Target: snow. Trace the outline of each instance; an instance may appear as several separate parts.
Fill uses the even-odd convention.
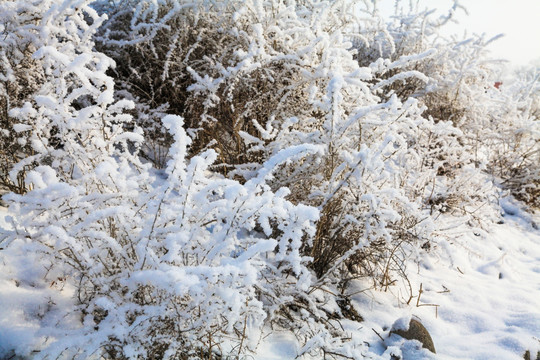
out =
[[[11,209],[0,211],[0,358],[94,358],[102,357],[159,358],[166,347],[170,358],[192,356],[195,351],[274,358],[412,359],[520,359],[526,349],[536,355],[539,344],[539,217],[525,211],[509,194],[536,207],[540,174],[538,117],[540,86],[530,75],[496,89],[500,68],[484,56],[487,41],[481,36],[468,41],[437,39],[437,25],[424,13],[403,13],[387,24],[366,1],[367,20],[357,19],[354,2],[328,1],[288,2],[255,0],[193,3],[141,0],[134,9],[102,0],[103,17],[89,7],[93,0],[16,0],[13,5],[0,3],[0,26],[7,35],[0,43],[0,60],[15,92],[0,84],[0,100],[8,105],[8,124],[0,132],[7,143],[0,157],[11,158],[2,171],[23,195],[5,195]],[[391,329],[406,328],[413,317],[425,325],[432,334],[438,354],[432,354],[417,341],[390,335]],[[165,69],[148,69],[126,60],[127,56],[163,65]],[[155,170],[139,148],[154,146],[150,156],[165,170]],[[160,75],[164,96],[154,92],[154,75]],[[109,13],[111,17],[103,31],[98,29]],[[353,43],[358,36],[365,46]]]
[[[369,343],[372,358],[387,360],[390,353],[414,354],[409,359],[423,358],[448,359],[484,359],[519,360],[527,349],[533,354],[540,350],[540,232],[534,224],[540,218],[521,211],[514,203],[505,200],[503,207],[506,212],[503,223],[493,225],[484,236],[478,236],[464,226],[456,228],[445,246],[438,246],[419,265],[419,271],[409,276],[415,297],[407,306],[406,301],[408,297],[404,286],[391,287],[388,292],[372,290],[367,282],[357,281],[348,291],[352,293],[359,292],[352,297],[355,308],[366,320],[361,323],[344,320],[342,325],[354,332],[353,336]],[[35,297],[45,296],[40,289],[18,287],[11,277],[14,269],[3,268],[0,277],[0,354],[15,348],[26,352],[40,341],[39,326],[27,314],[38,311],[37,307],[42,302]],[[253,359],[262,360],[294,359],[302,347],[291,332],[275,331],[261,340]],[[391,328],[406,328],[411,317],[420,321],[429,331],[435,344],[437,355],[433,355],[426,350],[418,351],[419,343],[412,341],[405,341],[396,335],[388,336]],[[7,208],[0,208],[0,226],[6,230],[10,226],[4,217],[8,214]],[[417,295],[421,283],[423,290],[417,307]],[[4,262],[3,255],[0,251],[0,261]],[[378,335],[385,339],[384,344]]]
[[[404,316],[396,320],[392,326],[391,329],[396,330],[408,330],[411,319],[410,313],[408,316]]]
[[[15,269],[7,266],[4,257],[5,250],[0,244],[0,266],[1,270],[0,275],[0,357],[5,358],[13,350],[18,350],[18,353],[28,353],[30,349],[38,344],[40,339],[37,333],[39,326],[37,322],[30,320],[27,314],[35,312],[41,301],[36,301],[36,297],[42,295],[37,289],[33,291],[27,288],[23,288],[19,287],[19,283],[11,279]],[[6,217],[8,213],[5,207],[0,206],[0,229],[10,229],[9,221]]]
[[[404,286],[397,286],[387,292],[370,290],[370,283],[356,282],[350,292],[361,291],[352,298],[357,310],[366,321],[356,324],[358,336],[372,345],[373,358],[389,359],[390,348],[405,354],[409,345],[413,349],[406,359],[481,359],[520,360],[527,349],[534,355],[540,350],[540,232],[534,224],[540,219],[520,210],[516,205],[504,199],[503,207],[507,212],[511,209],[513,215],[505,214],[503,223],[489,228],[484,238],[477,236],[465,226],[455,229],[446,247],[441,246],[420,264],[419,273],[411,274],[409,279],[416,296],[421,282],[423,290],[418,306],[416,297],[407,305]],[[301,347],[290,334],[277,333],[266,338],[258,348],[257,360],[294,359]],[[429,330],[438,354],[432,355],[424,349],[419,355],[413,341],[406,341],[407,346],[401,346],[404,340],[395,335],[389,336],[391,328],[407,328],[411,316],[419,321]],[[384,344],[375,332],[385,339]],[[444,251],[453,251],[450,257]]]

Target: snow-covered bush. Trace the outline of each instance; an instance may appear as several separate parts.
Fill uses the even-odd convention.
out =
[[[490,218],[496,217],[498,191],[490,182],[498,183],[526,202],[534,205],[538,188],[538,123],[535,119],[535,81],[532,73],[525,82],[522,74],[500,87],[494,85],[501,82],[502,64],[489,59],[488,46],[499,37],[488,39],[475,35],[463,39],[442,37],[439,30],[461,6],[456,1],[448,16],[433,20],[430,11],[420,11],[410,8],[408,12],[398,11],[386,27],[371,32],[367,31],[361,32],[365,40],[355,45],[361,53],[367,53],[369,59],[375,48],[383,60],[372,63],[379,65],[375,68],[376,76],[382,80],[379,95],[387,98],[393,94],[404,100],[410,96],[416,98],[425,109],[423,116],[434,120],[437,124],[442,121],[451,121],[457,131],[453,131],[453,139],[439,140],[430,135],[429,141],[420,141],[421,145],[438,144],[422,155],[427,161],[439,163],[438,173],[445,176],[433,183],[438,185],[428,200],[430,205],[446,203],[442,209],[459,211],[473,217],[471,210],[481,205],[484,210],[491,208]],[[450,181],[447,186],[440,182]],[[358,56],[359,60],[366,57]]]
[[[499,179],[503,187],[510,190],[514,196],[532,206],[540,207],[540,120],[538,116],[538,101],[540,93],[540,81],[538,76],[527,77],[522,74],[517,74],[517,78],[505,85],[501,86],[500,90],[490,90],[495,93],[491,110],[489,128],[492,132],[491,145],[488,149],[489,162],[492,173]]]
[[[423,115],[437,121],[451,121],[461,132],[456,136],[459,146],[445,147],[454,155],[440,154],[439,159],[446,158],[449,166],[445,166],[445,175],[458,184],[470,183],[471,171],[467,170],[462,174],[464,168],[476,168],[485,174],[494,177],[494,182],[498,183],[524,201],[537,206],[539,161],[537,161],[540,148],[538,140],[538,125],[535,105],[538,97],[538,80],[534,74],[534,70],[522,71],[507,81],[501,78],[502,68],[500,61],[490,60],[488,50],[490,43],[497,40],[499,36],[489,39],[476,35],[460,39],[456,37],[446,38],[440,36],[439,29],[450,17],[440,19],[434,22],[429,19],[429,12],[413,12],[412,14],[397,16],[389,27],[390,41],[398,56],[402,50],[426,54],[431,51],[431,55],[423,58],[416,56],[405,57],[408,61],[404,69],[424,76],[430,80],[423,82],[418,80],[393,83],[389,93],[395,92],[402,97],[404,93],[416,98],[427,108]],[[459,186],[459,191],[449,195],[458,199],[458,203],[476,205],[491,201],[496,194],[493,190],[486,192],[481,183],[487,181],[478,177],[478,186]],[[461,6],[456,1],[450,15]]]
[[[27,1],[3,1],[0,5],[0,31],[3,35],[0,39],[0,188],[5,188],[20,193],[25,191],[24,180],[22,176],[14,180],[10,179],[9,174],[13,165],[30,153],[31,149],[25,135],[24,127],[16,126],[17,122],[10,113],[11,110],[30,100],[43,81],[43,71],[39,59],[35,59],[32,55],[40,45],[38,36],[40,28],[38,22],[47,8]]]
[[[49,284],[64,282],[73,299],[72,307],[55,307],[54,301],[43,298],[44,310],[37,319],[47,340],[40,349],[27,349],[27,355],[33,350],[42,358],[64,356],[87,358],[96,354],[111,358],[174,358],[232,351],[239,353],[252,349],[264,322],[279,316],[280,308],[295,301],[310,286],[311,276],[300,250],[304,239],[313,236],[317,210],[303,205],[295,205],[286,200],[286,189],[274,193],[266,183],[280,163],[301,158],[320,149],[314,146],[299,145],[280,152],[263,164],[255,177],[243,184],[213,175],[209,169],[217,154],[211,150],[186,160],[190,139],[183,130],[181,117],[166,117],[164,122],[174,139],[170,160],[162,178],[155,178],[136,156],[142,137],[135,132],[123,131],[132,118],[124,112],[133,106],[128,100],[113,100],[113,79],[105,73],[114,64],[109,58],[93,49],[92,36],[103,19],[86,2],[76,1],[50,2],[50,10],[37,22],[46,30],[40,33],[42,46],[33,55],[43,63],[44,82],[31,101],[11,111],[23,125],[34,153],[14,166],[10,174],[13,178],[25,170],[26,195],[7,195],[13,217],[13,230],[2,234],[2,244],[20,252],[7,263],[17,263],[21,258],[32,257],[35,269],[30,275],[22,270],[15,278],[21,286],[47,289]],[[54,137],[60,144],[51,144]]]
[[[287,46],[287,37],[304,38],[299,34],[294,36],[281,33],[294,27],[296,6],[275,2],[265,5],[256,1],[192,2],[186,1],[140,2],[122,1],[111,7],[106,3],[98,3],[97,8],[110,14],[111,19],[105,24],[97,38],[99,47],[118,62],[116,81],[119,87],[136,97],[138,105],[136,114],[140,125],[147,130],[147,141],[151,148],[143,149],[148,157],[160,166],[166,158],[155,153],[167,147],[170,140],[159,132],[162,128],[159,118],[146,109],[158,109],[183,116],[191,134],[197,133],[191,150],[195,152],[211,146],[218,150],[222,171],[226,173],[232,165],[261,159],[248,154],[243,140],[239,135],[241,131],[256,132],[252,119],[264,124],[271,115],[280,113],[284,102],[301,102],[287,86],[296,87],[294,78],[299,69],[287,56],[295,56],[296,49]]]
[[[304,143],[323,146],[326,153],[306,157],[302,162],[284,165],[273,181],[274,188],[289,186],[292,201],[318,206],[323,214],[315,246],[304,246],[305,254],[315,257],[312,266],[319,276],[348,262],[352,255],[371,244],[379,244],[379,255],[394,246],[393,241],[402,242],[401,236],[390,235],[405,222],[417,225],[421,222],[420,208],[411,212],[411,202],[397,177],[404,176],[403,169],[393,163],[401,156],[403,162],[419,122],[428,126],[414,100],[403,105],[397,97],[379,96],[384,84],[375,77],[379,68],[391,65],[378,63],[372,67],[361,67],[357,58],[363,56],[352,46],[354,41],[373,28],[372,21],[355,16],[354,4],[348,1],[270,2],[264,4],[256,1],[228,1],[217,4],[205,2],[161,2],[140,1],[135,8],[123,1],[112,10],[102,4],[101,10],[113,13],[98,37],[102,49],[118,59],[133,59],[121,66],[117,82],[124,89],[157,104],[167,104],[169,111],[184,115],[189,132],[195,134],[194,152],[211,146],[218,151],[222,173],[248,180],[264,161],[285,148]],[[382,265],[386,258],[382,256],[364,256]],[[421,75],[409,71],[402,79],[416,76],[427,82]],[[407,228],[410,233],[427,235],[426,231]],[[379,280],[385,271],[377,271],[370,274]],[[160,73],[145,71],[150,61],[151,69]],[[431,175],[420,178],[431,183]],[[396,73],[402,65],[393,63]],[[417,58],[432,56],[429,52]]]
[[[19,286],[39,288],[50,295],[50,285],[62,283],[60,293],[46,299],[33,315],[45,340],[36,348],[40,357],[171,358],[200,358],[253,351],[267,324],[292,330],[302,343],[301,353],[350,355],[351,347],[368,351],[363,341],[346,346],[337,319],[344,317],[351,303],[345,295],[350,279],[367,278],[374,289],[387,290],[407,275],[406,264],[432,248],[433,235],[444,231],[437,221],[441,214],[462,216],[456,221],[477,225],[497,218],[500,185],[532,204],[538,200],[540,169],[537,107],[538,79],[534,77],[495,88],[498,66],[485,60],[486,40],[475,37],[462,41],[440,38],[438,30],[452,15],[434,20],[430,11],[398,12],[390,23],[379,17],[375,3],[344,0],[273,1],[149,1],[38,0],[2,2],[0,25],[7,36],[0,40],[2,127],[2,182],[17,193],[8,195],[13,229],[1,234],[3,260],[15,266],[30,257],[36,269],[24,267],[13,275]],[[69,294],[72,306],[57,306],[58,294]]]
[[[44,322],[59,321],[74,311],[82,316],[82,324],[70,330],[68,338],[59,337],[66,328],[56,330],[57,341],[41,350],[41,354],[87,357],[92,353],[104,351],[110,358],[176,358],[180,356],[197,356],[204,353],[253,350],[265,321],[278,317],[279,309],[292,303],[310,287],[311,277],[300,251],[303,237],[315,233],[313,223],[318,217],[316,209],[290,203],[285,198],[287,191],[272,192],[265,182],[279,163],[318,150],[314,147],[299,146],[280,153],[268,161],[257,176],[243,185],[233,180],[209,176],[208,168],[216,158],[215,151],[210,151],[186,160],[190,140],[183,129],[181,119],[170,116],[163,120],[174,136],[170,159],[162,180],[145,196],[130,199],[141,179],[133,177],[123,179],[122,166],[113,160],[101,164],[96,170],[104,187],[112,178],[125,185],[113,193],[96,190],[86,194],[87,188],[59,181],[51,168],[37,169],[31,173],[33,181],[42,185],[24,196],[12,196],[13,210],[18,215],[13,224],[15,229],[8,240],[21,242],[21,236],[30,240],[27,251],[41,253],[48,271],[44,275],[46,283],[62,278],[73,285],[78,305],[73,309],[53,309],[44,316]],[[142,197],[148,201],[139,208],[132,202]],[[60,261],[59,266],[51,263],[56,259]]]
[[[437,88],[420,95],[419,100],[427,106],[426,115],[431,116],[438,121],[445,120],[451,121],[462,133],[459,139],[462,149],[470,155],[465,164],[469,164],[494,177],[494,181],[500,184],[522,200],[534,205],[537,198],[540,166],[538,160],[540,148],[538,135],[539,125],[534,114],[534,88],[538,86],[538,80],[533,78],[526,80],[518,78],[510,80],[501,86],[494,85],[500,83],[501,65],[488,59],[486,55],[486,48],[492,40],[486,40],[482,37],[473,37],[462,41],[452,40],[439,47],[440,56],[434,58],[422,72],[436,80]],[[464,187],[466,191],[472,188]]]

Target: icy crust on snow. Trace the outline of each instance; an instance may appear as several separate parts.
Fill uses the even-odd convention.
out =
[[[354,306],[365,319],[362,323],[343,320],[342,325],[351,335],[350,346],[359,349],[362,342],[370,345],[361,351],[350,350],[353,358],[381,359],[390,360],[394,356],[401,356],[405,359],[479,359],[522,360],[526,349],[533,355],[540,351],[540,231],[536,228],[540,217],[521,211],[518,205],[504,198],[501,205],[504,211],[503,223],[491,225],[486,231],[480,233],[464,225],[447,232],[427,258],[423,258],[420,264],[409,263],[410,280],[414,298],[407,306],[410,293],[406,284],[392,287],[386,292],[372,290],[369,283],[357,281],[348,290],[348,294],[359,292],[352,297]],[[292,335],[279,333],[266,338],[255,358],[259,360],[294,359],[301,348]],[[406,340],[396,335],[388,336],[392,327],[407,329],[411,316],[421,322],[431,334],[437,354],[425,350],[417,340]],[[422,284],[422,293],[417,305],[419,285]]]

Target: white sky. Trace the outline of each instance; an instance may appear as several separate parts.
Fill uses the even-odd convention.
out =
[[[532,62],[540,66],[540,0],[461,0],[460,3],[468,10],[468,16],[462,11],[458,12],[457,19],[460,23],[456,25],[452,24],[447,25],[447,32],[463,35],[465,30],[470,34],[474,33],[481,34],[485,33],[488,39],[502,32],[505,36],[488,46],[494,57],[507,59],[514,65],[526,65]],[[451,0],[419,0],[420,8],[438,9],[441,14],[446,13],[453,3]],[[392,9],[396,0],[377,0],[383,9]],[[410,2],[406,0],[401,2],[405,5]]]

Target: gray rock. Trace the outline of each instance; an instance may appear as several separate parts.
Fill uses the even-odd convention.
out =
[[[395,334],[400,336],[408,340],[417,340],[422,343],[423,348],[425,348],[434,353],[436,353],[433,341],[429,333],[425,327],[418,321],[414,319],[411,319],[409,325],[409,330],[403,330],[402,329],[396,330],[392,330],[389,334]]]

